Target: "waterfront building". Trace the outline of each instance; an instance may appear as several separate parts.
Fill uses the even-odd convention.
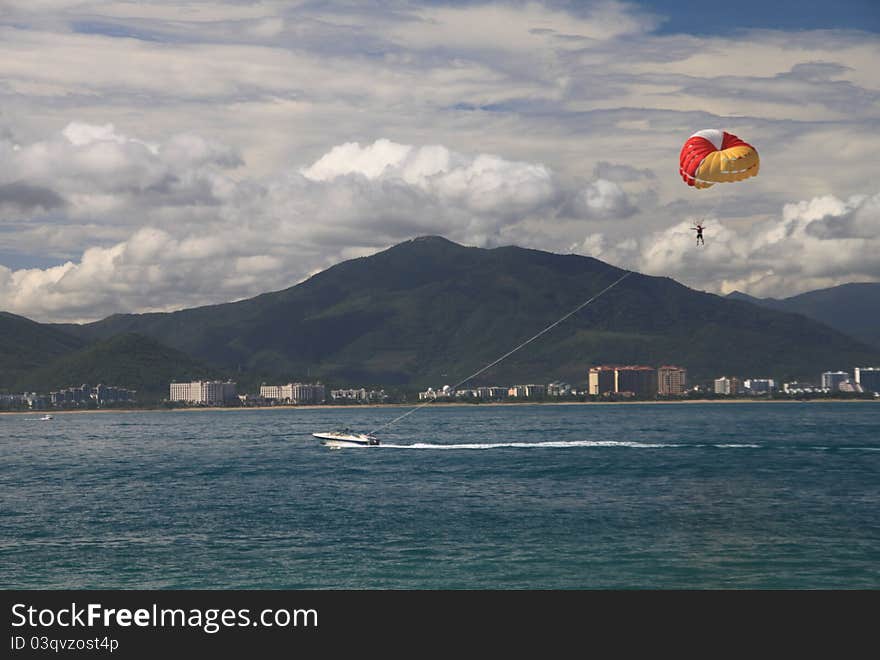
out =
[[[319,383],[310,384],[300,383],[294,383],[290,385],[290,399],[293,404],[310,404],[312,405],[321,404],[325,403],[325,386]]]
[[[117,402],[120,392],[116,389],[118,388],[108,387],[102,384],[99,384],[91,389],[90,396],[98,405],[104,403]]]
[[[338,402],[355,403],[379,403],[387,401],[389,397],[383,389],[379,390],[367,390],[363,388],[357,389],[341,389],[331,390],[330,395],[331,400]]]
[[[631,393],[638,396],[652,396],[657,394],[657,372],[653,367],[636,365],[616,367],[614,373],[615,393]]]
[[[863,367],[854,369],[855,383],[860,386],[862,392],[869,392],[880,393],[880,367]]]
[[[521,385],[514,385],[507,389],[507,396],[513,398],[538,398],[543,397],[546,393],[546,386],[542,384],[525,384]]]
[[[366,402],[368,398],[367,390],[363,388],[356,389],[352,388],[347,389],[337,389],[331,391],[331,399],[335,401],[354,402]]]
[[[570,384],[563,382],[555,381],[548,384],[546,389],[546,393],[548,396],[557,397],[572,395],[572,388]]]
[[[771,393],[776,389],[776,385],[774,379],[746,379],[742,385],[748,394],[754,395]]]
[[[100,384],[93,388],[86,384],[76,387],[71,387],[49,392],[48,399],[52,406],[59,407],[82,407],[92,402],[98,405],[123,401],[132,401],[136,392],[132,390]]]
[[[78,387],[70,387],[55,391],[49,392],[49,400],[53,406],[77,406],[82,404],[86,401],[91,398],[91,389],[88,385],[84,384]]]
[[[186,402],[190,401],[190,382],[172,382],[170,385],[170,389],[169,400],[172,401]]]
[[[125,388],[113,386],[107,386],[99,384],[90,390],[90,398],[96,402],[100,406],[109,403],[129,402],[134,400],[136,391]]]
[[[668,365],[659,367],[657,371],[658,381],[658,394],[663,395],[682,395],[686,390],[686,368]]]
[[[740,393],[741,389],[741,383],[739,379],[735,377],[722,377],[714,380],[714,390],[716,394],[720,394],[731,395]]]
[[[282,400],[282,387],[278,385],[270,385],[262,384],[260,388],[260,397],[267,400]]]
[[[43,409],[49,407],[50,403],[50,399],[48,396],[34,392],[27,392],[22,395],[28,407],[32,409]]]
[[[621,366],[617,365],[598,365],[590,368],[588,376],[588,390],[590,395],[604,395],[613,393],[643,396],[652,396],[658,394],[658,377],[657,370],[650,366],[638,365]]]
[[[210,405],[219,405],[237,399],[236,382],[214,380],[216,381],[193,381],[186,383],[171,382],[169,390],[169,400],[179,402]]]
[[[841,383],[850,381],[850,376],[848,372],[836,371],[834,372],[828,371],[821,374],[821,387],[833,391],[838,391]]]
[[[588,378],[588,389],[590,395],[602,395],[615,392],[615,366],[603,365],[590,367]]]
[[[509,388],[505,387],[489,386],[481,386],[468,390],[460,390],[457,395],[460,397],[464,396],[483,400],[504,399],[508,394]],[[462,395],[463,392],[467,394]]]
[[[293,404],[323,404],[325,401],[325,386],[319,383],[312,384],[298,383],[290,383],[282,385],[270,385],[262,384],[260,390],[260,396],[264,399],[278,401]]]
[[[540,398],[545,396],[546,392],[546,386],[542,384],[528,384],[523,386],[524,390],[524,396],[527,398]]]
[[[0,394],[0,408],[6,409],[24,407],[27,403],[24,394]]]
[[[792,382],[787,382],[782,384],[782,390],[786,393],[790,394],[813,393],[822,393],[830,391],[826,388],[818,386],[814,384],[794,381]]]
[[[0,398],[0,407],[22,406],[26,404],[30,407],[37,408],[57,407],[64,408],[76,408],[87,407],[93,403],[100,407],[109,403],[130,402],[134,400],[136,391],[125,388],[100,384],[94,387],[84,384],[78,387],[70,387],[51,392],[47,394],[37,393],[28,393],[17,395],[6,395]]]

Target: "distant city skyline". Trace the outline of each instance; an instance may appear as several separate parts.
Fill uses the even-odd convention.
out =
[[[854,367],[853,372],[829,371],[820,373],[819,384],[794,381],[780,383],[772,378],[742,378],[738,376],[721,376],[706,384],[687,385],[687,368],[670,364],[655,368],[645,365],[594,365],[587,370],[583,389],[563,381],[499,386],[441,387],[418,391],[417,400],[421,402],[444,400],[496,400],[618,396],[642,398],[699,395],[706,391],[722,395],[766,395],[781,391],[786,394],[880,394],[880,367]],[[332,403],[405,403],[404,399],[392,399],[383,389],[351,387],[328,390],[323,383],[290,382],[280,385],[259,385],[259,395],[238,392],[237,382],[230,380],[170,381],[166,402],[214,406],[236,403],[249,406],[266,404],[317,405]],[[26,408],[35,409],[83,407],[90,402],[100,407],[110,404],[129,404],[137,407],[136,391],[125,387],[99,384],[94,387],[84,384],[46,392],[24,392],[13,394],[0,394],[0,409]]]
[[[782,297],[847,282],[880,280],[880,193],[872,165],[880,143],[880,23],[875,1],[702,4],[698,12],[674,1],[516,2],[275,3],[76,0],[6,0],[0,10],[0,307],[39,321],[87,321],[123,312],[165,311],[245,298],[290,286],[345,258],[367,255],[414,236],[434,234],[475,246],[513,245],[582,254],[712,292]],[[757,146],[762,174],[748,181],[694,192],[677,177],[678,150],[690,134],[705,127],[730,130]],[[706,248],[694,249],[691,224],[704,222]]]

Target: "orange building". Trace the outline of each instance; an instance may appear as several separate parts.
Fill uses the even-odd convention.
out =
[[[590,395],[602,395],[608,393],[613,393],[615,390],[615,366],[602,365],[591,367],[589,371],[588,390]]]
[[[638,396],[654,396],[657,392],[657,372],[652,366],[632,365],[630,366],[624,366],[615,368],[615,392],[620,393],[629,392]]]
[[[658,394],[663,395],[682,395],[686,390],[686,369],[676,366],[667,365],[659,367],[657,371],[658,377]]]

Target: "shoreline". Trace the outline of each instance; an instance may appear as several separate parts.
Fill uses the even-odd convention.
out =
[[[388,404],[360,404],[352,405],[326,404],[263,406],[213,406],[164,409],[158,408],[94,409],[54,410],[0,411],[0,416],[13,415],[45,415],[132,413],[170,412],[175,413],[208,412],[253,411],[333,410],[346,409],[356,410],[390,408],[413,408],[423,405],[432,405],[422,402],[411,404],[402,403]],[[674,400],[622,401],[602,401],[488,402],[484,403],[450,402],[436,404],[440,407],[469,407],[473,408],[519,406],[575,406],[644,405],[713,404],[746,404],[753,403],[768,404],[791,403],[880,403],[880,399],[832,398],[810,399],[768,399],[760,398],[752,399],[738,398],[736,399],[696,399]]]

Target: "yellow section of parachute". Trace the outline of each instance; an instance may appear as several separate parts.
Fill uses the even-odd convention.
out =
[[[694,188],[707,188],[716,183],[736,182],[758,175],[760,160],[756,150],[748,146],[735,146],[724,150],[711,152],[705,156],[696,171],[694,181]]]

